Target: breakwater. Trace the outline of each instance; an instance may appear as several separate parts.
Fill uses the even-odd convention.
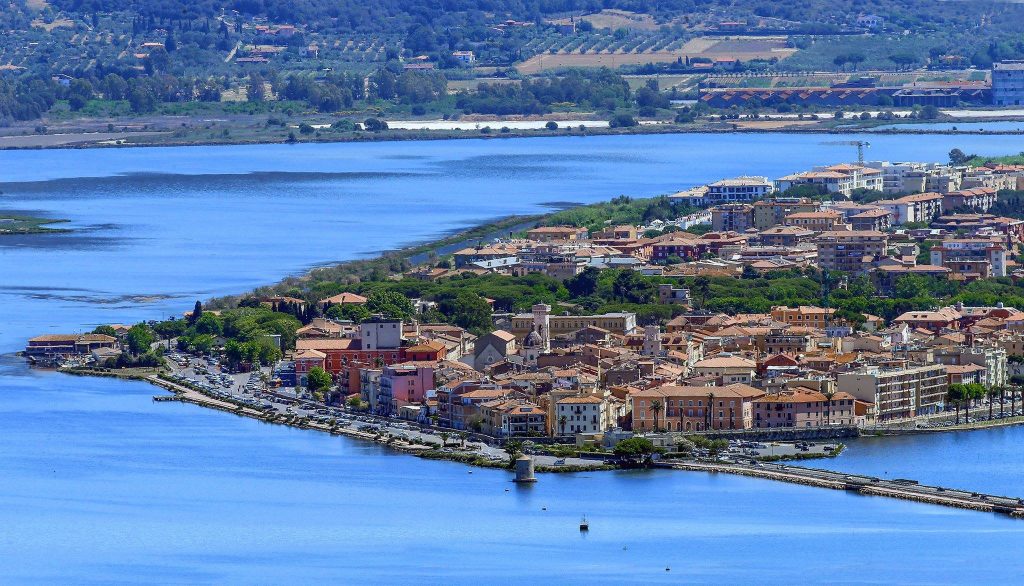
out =
[[[658,466],[679,470],[734,474],[837,490],[844,490],[868,496],[880,496],[950,507],[1003,514],[1017,518],[1024,518],[1024,499],[920,484],[914,480],[904,479],[882,479],[875,477],[781,464],[753,464],[694,462],[663,462]]]

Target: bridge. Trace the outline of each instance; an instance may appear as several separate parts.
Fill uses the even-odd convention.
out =
[[[749,464],[690,461],[662,461],[658,466],[680,470],[733,474],[838,490],[843,490],[869,496],[880,496],[964,509],[1004,514],[1016,518],[1024,518],[1024,499],[920,484],[916,481],[907,479],[882,479],[875,477],[782,464],[758,463]]]

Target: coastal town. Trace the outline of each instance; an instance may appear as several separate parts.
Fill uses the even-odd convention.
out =
[[[431,437],[474,439],[479,449],[516,442],[575,446],[574,456],[598,456],[637,436],[661,452],[675,453],[694,438],[730,438],[729,455],[759,455],[757,440],[784,438],[806,452],[806,441],[847,437],[863,433],[923,432],[1016,422],[1022,415],[1021,388],[1024,383],[1024,312],[1008,303],[911,303],[925,285],[958,289],[989,283],[1015,288],[1024,273],[1017,260],[1024,237],[1024,220],[994,214],[1024,185],[1024,166],[871,161],[814,168],[775,178],[740,176],[659,198],[653,203],[687,211],[678,217],[631,224],[601,221],[599,227],[540,222],[533,227],[475,243],[396,272],[332,287],[339,292],[320,296],[317,290],[240,298],[233,306],[202,304],[166,322],[102,326],[90,333],[40,336],[29,340],[23,354],[34,363],[90,375],[152,369],[154,382],[293,423],[399,425]],[[775,283],[783,277],[809,283],[819,304],[773,304],[761,312],[715,311],[713,301],[719,283]],[[497,299],[459,290],[460,283],[509,283],[541,278],[537,286],[561,286],[571,292],[567,300],[534,303],[515,294]],[[587,312],[588,297],[600,296],[600,279],[614,274],[613,295],[633,300],[636,311]],[[852,311],[848,302],[856,294],[893,302],[890,316]],[[459,292],[408,296],[373,283],[454,287]]]

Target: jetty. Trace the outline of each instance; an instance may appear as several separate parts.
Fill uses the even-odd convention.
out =
[[[1024,518],[1024,499],[962,490],[946,487],[923,485],[914,480],[902,479],[882,479],[876,477],[782,464],[759,463],[726,463],[686,461],[682,462],[662,462],[658,466],[680,470],[732,474],[852,492],[868,496],[879,496],[984,512],[1000,513],[1017,518]]]

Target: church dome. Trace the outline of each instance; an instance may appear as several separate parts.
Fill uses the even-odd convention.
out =
[[[540,335],[535,331],[531,331],[526,337],[523,344],[524,348],[533,348],[541,346],[543,342]]]

